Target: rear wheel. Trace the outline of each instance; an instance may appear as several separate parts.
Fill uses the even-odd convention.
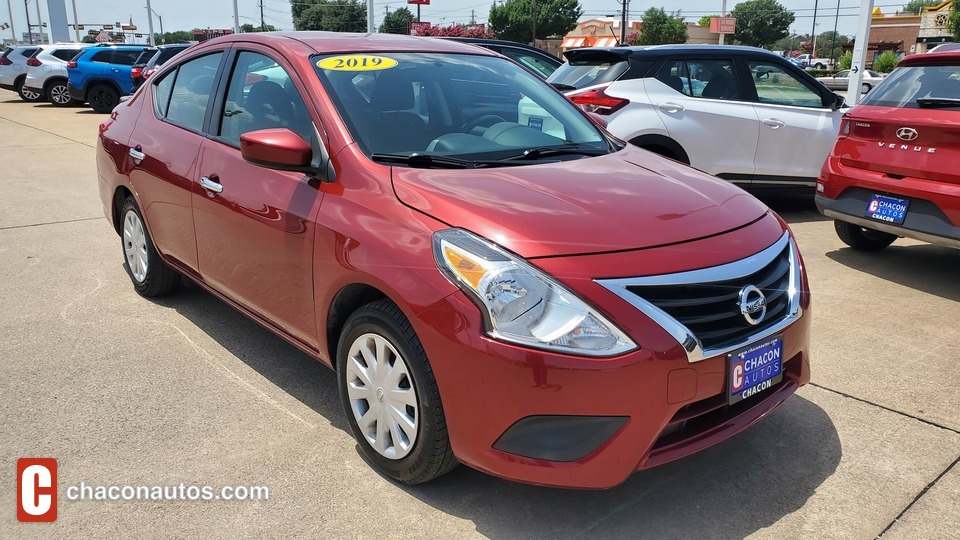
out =
[[[122,246],[125,262],[124,267],[130,277],[136,291],[142,296],[153,297],[164,295],[175,289],[180,281],[180,275],[169,267],[161,260],[145,227],[139,208],[132,197],[128,197],[120,208]]]
[[[67,82],[64,80],[55,80],[48,85],[46,95],[47,93],[47,100],[55,106],[62,107],[73,104],[75,100],[69,94]]]
[[[458,464],[450,446],[439,390],[430,365],[414,329],[398,307],[388,300],[381,300],[362,307],[350,316],[346,322],[338,344],[337,369],[341,401],[352,432],[364,456],[380,472],[400,482],[411,485],[429,481],[452,470]]]
[[[88,96],[88,102],[94,111],[100,113],[109,113],[119,102],[119,92],[110,86],[102,84],[92,87]]]
[[[896,235],[870,229],[839,220],[835,220],[835,229],[840,239],[847,245],[855,249],[862,251],[877,251],[887,247],[898,238]]]
[[[42,94],[28,90],[24,86],[25,80],[24,76],[16,81],[15,85],[15,89],[22,100],[28,102],[34,102],[38,101],[42,98]]]
[[[864,94],[868,93],[871,89],[872,87],[870,84],[866,83],[862,83],[861,88],[861,93]]]

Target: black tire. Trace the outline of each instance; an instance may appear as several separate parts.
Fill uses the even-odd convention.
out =
[[[67,81],[62,79],[55,79],[47,84],[45,94],[47,100],[53,105],[59,107],[66,107],[74,104],[77,102],[70,96]]]
[[[861,86],[861,93],[864,94],[868,93],[872,88],[871,84],[866,83],[862,83]]]
[[[17,93],[22,100],[26,102],[35,102],[39,101],[43,99],[43,95],[39,93],[28,93],[24,88],[25,76],[18,78],[15,82],[15,89]]]
[[[868,252],[877,251],[885,248],[895,241],[898,237],[895,235],[858,226],[860,225],[853,224],[839,220],[835,220],[835,229],[840,239],[847,245],[855,249]]]
[[[122,251],[124,258],[124,268],[127,272],[137,293],[145,297],[157,297],[170,293],[178,286],[181,276],[162,261],[144,224],[142,215],[133,197],[128,197],[121,206],[119,214]],[[136,220],[142,230],[142,244],[138,250],[134,244],[141,243],[136,236],[129,233],[130,220]],[[137,268],[131,268],[131,259],[127,252],[132,249],[140,255],[140,259],[133,262]]]
[[[684,164],[689,165],[688,160],[684,157],[676,155],[672,150],[663,146],[655,145],[648,145],[646,146],[641,146],[640,148]]]
[[[120,95],[118,91],[109,85],[103,84],[98,84],[91,88],[87,96],[87,100],[93,110],[98,113],[110,113],[119,102]]]
[[[404,484],[412,485],[430,481],[454,469],[458,464],[450,446],[444,413],[437,384],[424,350],[411,324],[396,305],[388,300],[380,300],[361,307],[348,318],[339,339],[337,354],[337,373],[341,402],[351,430],[364,456],[380,472]],[[416,418],[417,433],[407,454],[397,459],[390,459],[373,448],[358,423],[348,391],[348,358],[351,347],[371,335],[376,338],[383,338],[400,356],[393,361],[400,361],[412,379],[407,382],[416,395],[417,410]],[[384,384],[376,390],[377,398],[382,402]],[[358,357],[359,361],[366,362],[363,357]]]

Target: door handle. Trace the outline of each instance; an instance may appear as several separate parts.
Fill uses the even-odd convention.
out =
[[[129,149],[129,153],[130,157],[134,160],[135,164],[139,164],[147,155],[141,151],[141,147],[138,145],[137,147]]]
[[[209,177],[204,176],[200,180],[201,187],[213,194],[217,194],[223,192],[223,186],[217,181],[219,180],[218,176],[214,174]]]
[[[775,119],[771,119],[763,119],[762,122],[764,124],[770,126],[774,129],[778,129],[784,126],[785,122]]]
[[[663,111],[669,113],[674,113],[686,110],[682,105],[676,103],[670,102],[665,102],[657,105],[658,108]]]

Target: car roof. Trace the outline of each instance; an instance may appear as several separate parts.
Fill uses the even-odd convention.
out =
[[[459,53],[495,56],[495,53],[467,44],[449,40],[394,34],[373,33],[375,34],[330,32],[299,31],[297,32],[268,32],[233,34],[216,38],[203,42],[198,46],[229,42],[250,42],[292,47],[308,47],[315,53],[330,53],[343,52],[356,53],[379,52],[422,52]]]
[[[910,55],[905,57],[898,63],[898,67],[902,66],[907,67],[929,65],[955,65],[960,64],[960,51],[956,50],[944,51]]]
[[[663,55],[680,53],[689,54],[715,54],[725,52],[744,54],[757,54],[788,60],[778,55],[765,49],[755,47],[735,45],[700,44],[670,44],[668,45],[634,46],[602,47],[595,47],[575,49],[566,52],[565,55],[569,57],[571,53],[575,55],[593,52],[607,52],[624,57],[630,56],[639,57],[658,57]]]

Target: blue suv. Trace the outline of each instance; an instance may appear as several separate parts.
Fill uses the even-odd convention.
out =
[[[71,97],[82,102],[88,102],[95,112],[108,113],[119,103],[120,96],[131,93],[133,86],[131,67],[147,45],[101,45],[85,49],[71,60],[68,65],[68,88]]]

